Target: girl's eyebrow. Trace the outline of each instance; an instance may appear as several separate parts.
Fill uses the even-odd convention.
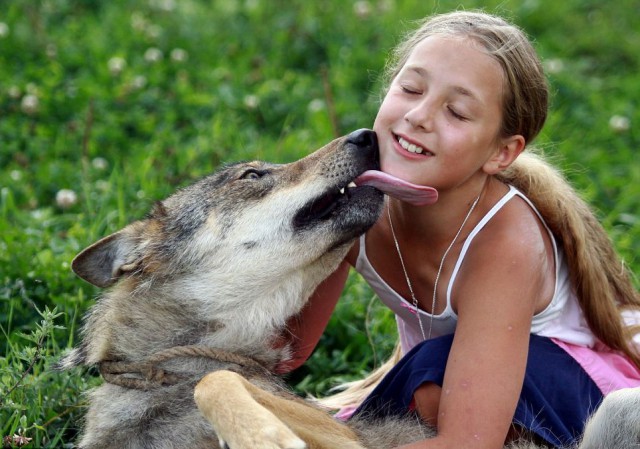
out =
[[[453,86],[453,90],[457,93],[463,96],[469,97],[470,99],[474,101],[479,102],[479,99],[469,90],[461,86]]]
[[[466,88],[461,86],[457,86],[453,85],[455,86],[451,86],[451,89],[458,94],[467,97],[473,101],[481,103],[479,99],[473,92]],[[415,73],[421,77],[429,79],[430,75],[428,71],[422,67],[418,66],[408,65],[406,69]]]

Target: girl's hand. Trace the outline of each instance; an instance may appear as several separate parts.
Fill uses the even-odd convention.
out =
[[[279,374],[287,373],[301,366],[310,357],[326,327],[332,313],[345,285],[350,266],[347,261],[343,261],[333,274],[320,284],[300,313],[289,320],[285,333],[275,342],[274,347],[285,347],[288,343],[291,347],[292,355],[290,359],[280,362],[276,367],[274,371]]]

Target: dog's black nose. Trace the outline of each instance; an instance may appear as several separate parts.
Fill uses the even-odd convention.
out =
[[[375,132],[368,129],[359,129],[349,134],[346,141],[359,147],[366,147],[377,146],[377,137]]]

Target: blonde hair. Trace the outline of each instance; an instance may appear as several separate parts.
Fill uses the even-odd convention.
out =
[[[588,324],[594,335],[609,347],[625,354],[640,368],[640,354],[632,342],[632,336],[640,330],[640,326],[626,327],[621,314],[624,309],[640,310],[640,296],[633,285],[628,271],[617,255],[605,231],[589,207],[559,172],[539,156],[532,153],[523,153],[509,168],[497,176],[501,180],[518,188],[532,201],[553,233],[563,246],[567,259],[572,283]],[[522,135],[528,143],[536,137],[546,120],[548,104],[548,88],[539,58],[525,34],[518,28],[495,16],[477,12],[454,12],[429,18],[396,47],[385,69],[385,76],[387,88],[405,64],[416,45],[428,36],[441,35],[472,38],[500,63],[505,75],[505,86],[503,98],[503,121],[501,129],[502,136]],[[387,362],[364,379],[339,386],[342,391],[320,401],[325,407],[338,408],[360,403],[402,356],[397,344],[395,351]]]

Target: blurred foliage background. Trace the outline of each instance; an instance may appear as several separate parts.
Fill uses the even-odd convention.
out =
[[[51,366],[64,349],[77,342],[80,318],[99,292],[70,273],[69,262],[80,249],[147,213],[154,201],[227,161],[259,158],[281,163],[297,159],[343,133],[372,125],[380,98],[379,78],[389,50],[416,21],[432,13],[478,8],[510,18],[530,35],[545,64],[553,94],[549,121],[535,144],[559,166],[597,212],[621,255],[634,273],[640,273],[640,166],[635,155],[640,147],[640,78],[640,1],[603,2],[595,0],[454,1],[382,0],[360,1],[330,0],[0,0],[0,431],[7,447],[71,447],[84,407],[83,391],[100,381],[93,371],[51,372]],[[322,394],[339,381],[358,378],[387,356],[395,343],[395,326],[391,315],[357,276],[352,276],[327,331],[311,360],[288,379],[299,392]]]

